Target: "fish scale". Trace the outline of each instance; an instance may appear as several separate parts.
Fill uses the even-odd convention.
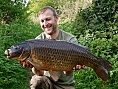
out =
[[[86,53],[87,55],[87,52],[86,51],[82,53],[82,48],[78,50],[77,48],[76,47],[69,44],[61,44],[61,43],[62,42],[58,41],[59,43],[55,43],[55,41],[50,40],[46,42],[44,41],[45,42],[40,42],[39,46],[37,41],[36,43],[34,40],[31,42],[29,42],[29,44],[32,50],[36,53],[33,54],[38,56],[37,57],[42,59],[43,62],[47,62],[48,65],[49,63],[52,68],[54,66],[53,70],[72,70],[75,65],[77,65],[78,62],[79,60],[80,62],[81,64],[81,59],[83,60],[83,62],[85,61],[88,63],[85,64],[89,63],[90,64],[87,64],[92,67],[93,62],[94,64],[94,65],[98,63],[95,62],[95,58],[94,57],[94,61],[92,60],[87,60],[85,54]],[[51,56],[56,55],[56,58],[55,59]],[[81,58],[80,60],[78,58],[78,56],[80,57],[79,55],[82,55],[81,56]],[[36,50],[33,49],[34,46]],[[55,67],[54,65],[59,65]],[[77,50],[77,52],[73,51],[76,50]],[[40,53],[43,51],[43,54]],[[70,58],[67,56],[70,55]],[[68,51],[67,49],[66,47],[68,47]],[[78,52],[79,50],[79,54],[78,55]],[[91,54],[89,58],[88,56],[89,59],[91,56]],[[61,67],[64,66],[66,67]],[[92,54],[92,58],[93,56]],[[53,63],[52,61],[53,59]],[[77,62],[76,60],[78,60]],[[36,60],[35,62],[37,62]],[[88,62],[90,62],[92,63],[90,63]],[[50,69],[52,69],[51,67]],[[50,43],[51,42],[53,43]]]
[[[6,54],[8,58],[16,58],[16,59],[21,61],[28,60],[36,69],[41,70],[47,70],[52,71],[50,70],[57,71],[68,71],[73,70],[73,69],[75,66],[80,64],[83,65],[90,67],[91,67],[102,80],[107,81],[108,77],[108,73],[111,69],[111,67],[110,62],[102,58],[99,58],[97,57],[86,48],[80,45],[79,45],[65,41],[55,40],[51,40],[35,39],[31,39],[18,44],[14,45],[14,47],[12,47],[6,50],[5,53]]]

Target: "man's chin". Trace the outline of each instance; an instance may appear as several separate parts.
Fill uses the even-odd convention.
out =
[[[51,32],[46,34],[51,35],[54,33]]]
[[[45,30],[46,34],[51,35],[54,33],[50,30],[46,30],[46,32]]]

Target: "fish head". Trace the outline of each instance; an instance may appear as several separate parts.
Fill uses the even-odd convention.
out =
[[[19,43],[21,44],[17,44],[10,47],[9,49],[5,50],[5,52],[4,52],[7,57],[7,58],[11,59],[9,58],[19,58],[21,55],[25,54],[28,49],[28,45],[25,43]]]

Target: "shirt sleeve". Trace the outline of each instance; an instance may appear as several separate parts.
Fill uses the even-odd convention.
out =
[[[78,42],[76,38],[77,37],[73,37],[68,41],[72,43],[78,44]]]
[[[42,39],[41,35],[39,35],[34,39]]]
[[[75,38],[77,37],[72,37],[69,42],[76,44],[81,46],[87,50],[90,51],[87,47],[80,44],[79,44],[77,39]]]

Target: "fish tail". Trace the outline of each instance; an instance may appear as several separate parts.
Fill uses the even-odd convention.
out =
[[[96,73],[103,81],[107,81],[108,77],[108,73],[112,68],[109,61],[102,59],[99,60],[100,65],[101,66],[97,67],[94,69]]]

